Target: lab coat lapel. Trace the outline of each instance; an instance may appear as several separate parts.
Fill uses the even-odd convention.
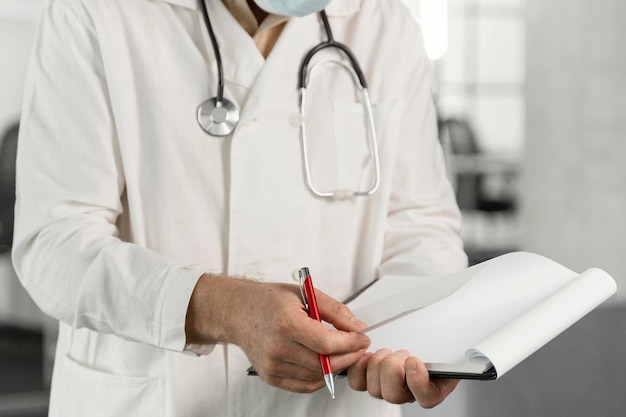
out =
[[[240,127],[281,105],[292,95],[293,99],[294,112],[298,112],[298,87],[297,82],[301,63],[307,53],[316,45],[327,39],[318,15],[314,14],[299,18],[291,18],[284,29],[268,58],[264,59],[253,40],[238,23],[221,1],[215,0],[206,2],[222,58],[225,82],[225,96],[236,101],[241,110]],[[345,0],[341,2],[334,2],[326,9],[329,16],[344,16],[357,12],[360,6],[360,0]],[[210,70],[217,81],[217,71],[209,35],[204,33],[205,43],[212,61]],[[184,2],[189,0],[160,0],[171,2]],[[238,94],[234,91],[248,91],[249,94]]]
[[[300,65],[305,55],[313,46],[322,41],[322,33],[317,15],[310,15],[302,18],[291,18],[286,25],[259,73],[242,112],[240,126],[244,126],[249,122],[273,110],[278,106],[282,106],[289,96],[297,98],[298,87],[297,82]],[[294,112],[298,111],[298,101],[293,99]]]

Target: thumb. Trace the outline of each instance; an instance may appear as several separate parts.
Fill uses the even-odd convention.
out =
[[[358,319],[347,306],[324,293],[316,289],[315,291],[318,307],[320,313],[321,319],[333,325],[336,329],[345,331],[358,332],[368,327],[367,324]]]
[[[455,388],[460,380],[443,378],[439,379],[431,379],[425,366],[418,358],[411,356],[405,360],[405,372],[406,383],[420,405],[424,408],[432,408],[441,403]]]

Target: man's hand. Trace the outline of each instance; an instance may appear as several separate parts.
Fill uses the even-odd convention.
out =
[[[354,365],[348,369],[348,381],[351,388],[358,391],[367,391],[372,396],[392,403],[399,404],[416,401],[424,408],[432,408],[441,403],[455,388],[459,381],[452,379],[430,379],[427,369],[421,361],[404,350],[393,352],[388,349],[382,349],[374,353],[367,353]]]
[[[186,326],[187,342],[201,344],[221,342],[234,343],[242,348],[261,378],[271,385],[294,392],[312,392],[324,387],[319,358],[320,353],[330,355],[332,368],[337,373],[355,364],[364,353],[369,344],[369,338],[358,332],[366,326],[357,320],[347,307],[316,289],[316,296],[322,320],[331,323],[337,329],[328,329],[325,325],[310,318],[303,307],[299,286],[279,283],[262,283],[248,280],[204,275],[196,286],[188,309]]]

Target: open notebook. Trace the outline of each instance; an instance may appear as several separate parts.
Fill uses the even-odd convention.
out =
[[[357,317],[371,326],[364,331],[372,340],[371,351],[386,347],[394,350],[407,349],[426,363],[431,376],[486,380],[499,378],[610,297],[616,290],[616,282],[605,272],[594,267],[580,274],[542,256],[525,252],[514,252],[490,260],[445,277],[427,281],[405,276],[386,276],[377,281],[347,304]]]

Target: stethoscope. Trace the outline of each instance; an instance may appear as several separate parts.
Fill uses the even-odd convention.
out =
[[[338,199],[343,199],[361,196],[371,196],[378,190],[380,183],[380,165],[378,149],[378,144],[372,106],[367,87],[365,77],[356,58],[348,46],[334,40],[331,28],[326,14],[323,9],[319,14],[323,23],[327,39],[314,47],[306,54],[300,67],[298,85],[301,97],[300,104],[302,151],[305,178],[307,186],[312,193],[319,197]],[[341,50],[349,59],[350,65],[338,60],[329,61],[341,66],[349,72],[356,86],[361,93],[366,114],[366,120],[368,127],[368,144],[372,153],[374,165],[374,178],[370,187],[364,190],[335,190],[323,191],[318,189],[313,183],[311,174],[308,154],[306,120],[306,89],[309,78],[317,64],[311,66],[309,71],[309,64],[315,54],[327,48],[335,48]],[[218,74],[217,96],[207,100],[200,105],[197,110],[197,119],[201,128],[210,135],[218,137],[227,136],[233,132],[239,120],[239,110],[235,104],[224,96],[224,80],[222,60],[216,38],[210,20],[205,0],[200,0],[204,19],[209,35],[216,61]]]

